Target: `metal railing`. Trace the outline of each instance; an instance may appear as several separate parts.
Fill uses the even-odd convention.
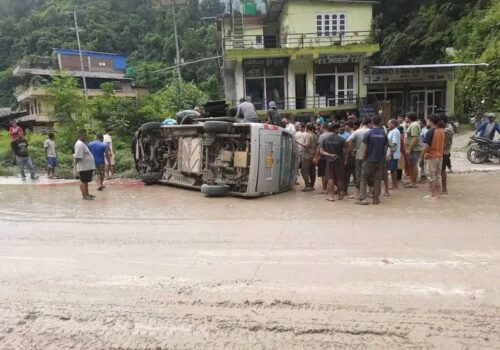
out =
[[[39,69],[54,70],[59,69],[57,62],[52,59],[49,57],[37,57],[28,59],[18,61],[16,66],[22,69]]]
[[[48,96],[48,92],[44,88],[43,86],[20,86],[15,89],[14,95],[19,99],[24,99],[29,97],[33,95],[40,96]],[[113,90],[112,94],[117,97],[124,97],[137,98],[139,93],[135,90]],[[103,96],[106,93],[101,89],[87,89],[88,96],[91,97]]]
[[[284,33],[273,35],[242,35],[234,34],[224,37],[224,46],[226,50],[244,49],[287,48],[304,48],[323,47],[367,43],[372,41],[371,31],[352,31],[350,32],[331,32],[327,34],[319,33]]]
[[[347,96],[343,95],[331,96],[318,96],[296,97],[285,98],[273,100],[276,104],[279,110],[290,110],[313,109],[322,109],[337,108],[345,106],[357,108],[358,102],[358,95],[354,94],[351,94]],[[266,100],[262,99],[252,99],[251,101],[258,111],[269,109],[267,107],[271,99]],[[232,106],[237,106],[238,102],[236,101],[232,101]]]

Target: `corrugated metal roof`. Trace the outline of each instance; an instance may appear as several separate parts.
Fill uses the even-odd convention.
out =
[[[113,56],[124,57],[126,56],[118,53],[110,53],[102,52],[90,51],[82,50],[82,54],[86,55],[107,56]],[[75,49],[56,48],[52,49],[57,53],[64,54],[75,55],[79,55],[79,51]]]
[[[483,63],[474,64],[466,63],[450,63],[446,64],[433,64],[411,65],[399,65],[377,66],[369,66],[369,68],[378,69],[404,69],[425,68],[447,68],[470,67],[478,67],[482,66],[485,67],[489,66],[489,64]]]

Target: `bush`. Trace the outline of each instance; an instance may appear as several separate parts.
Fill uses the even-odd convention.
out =
[[[63,166],[59,166],[56,168],[56,172],[55,175],[62,179],[74,179],[74,169],[71,165],[71,167]]]
[[[135,163],[130,150],[130,142],[132,141],[127,138],[122,139],[117,136],[113,136],[113,143],[116,162],[116,172],[118,176],[136,178]],[[56,170],[56,175],[61,178],[70,179],[74,178],[72,147],[68,147],[64,141],[65,137],[70,135],[63,135],[63,131],[59,130],[55,130],[56,136],[56,149],[58,160],[58,166]],[[3,169],[0,176],[10,176],[16,173],[15,168],[16,164],[15,157],[10,148],[11,139],[6,131],[0,131],[0,169]],[[46,162],[43,142],[47,139],[46,135],[34,133],[26,134],[29,145],[29,152],[32,158],[33,163],[37,172],[44,172],[46,168]]]
[[[118,173],[130,171],[135,169],[135,162],[132,154],[130,149],[130,145],[120,140],[117,141],[119,142],[113,141],[115,160],[115,171]]]
[[[16,168],[10,167],[0,167],[0,176],[15,176],[17,173]]]

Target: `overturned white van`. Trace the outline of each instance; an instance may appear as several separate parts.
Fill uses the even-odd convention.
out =
[[[298,158],[298,149],[293,135],[285,129],[271,125],[255,123],[243,123],[233,118],[211,118],[209,119],[199,119],[189,125],[164,125],[155,122],[142,125],[134,141],[132,148],[137,168],[143,182],[149,184],[164,184],[199,189],[208,196],[216,196],[231,195],[249,197],[255,197],[288,191],[295,183],[297,178]]]

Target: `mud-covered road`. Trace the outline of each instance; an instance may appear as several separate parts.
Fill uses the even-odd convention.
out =
[[[276,196],[251,200],[232,198],[209,199],[196,192],[166,187],[144,187],[132,182],[111,184],[94,202],[81,201],[76,185],[0,185],[0,349],[280,349],[385,348],[500,349],[500,175],[494,174],[451,175],[450,195],[437,202],[424,200],[425,188],[396,191],[379,206],[358,207],[348,200],[328,204],[322,195],[294,191]]]

